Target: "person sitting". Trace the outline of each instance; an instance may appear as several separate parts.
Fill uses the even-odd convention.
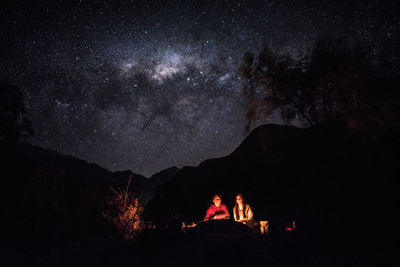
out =
[[[233,209],[233,212],[235,221],[243,223],[248,225],[252,223],[253,221],[253,213],[251,208],[249,204],[246,203],[243,195],[241,194],[237,194],[235,200],[235,205]]]
[[[230,215],[226,205],[221,203],[221,196],[217,194],[218,195],[214,195],[212,199],[213,203],[207,210],[204,219],[204,221],[212,220],[229,219],[230,217]]]

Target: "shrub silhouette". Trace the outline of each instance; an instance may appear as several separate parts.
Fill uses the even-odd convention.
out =
[[[377,48],[346,37],[333,38],[327,37],[320,37],[315,44],[310,54],[300,59],[295,59],[287,55],[280,55],[276,53],[267,45],[261,50],[257,57],[248,51],[244,56],[240,71],[245,80],[244,93],[248,103],[247,120],[248,118],[248,129],[254,121],[261,117],[268,117],[275,113],[279,113],[282,119],[289,123],[296,119],[306,126],[312,126],[328,120],[343,120],[349,122],[355,127],[374,129],[380,128],[390,130],[386,127],[399,127],[398,121],[400,97],[398,90],[400,73],[397,61],[396,53],[385,54]]]
[[[16,142],[24,140],[28,137],[33,135],[33,130],[31,122],[27,117],[27,114],[24,101],[23,92],[19,87],[3,83],[1,83],[0,86],[0,140],[3,140],[11,142]]]

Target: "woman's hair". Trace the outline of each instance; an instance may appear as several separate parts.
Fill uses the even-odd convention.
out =
[[[241,197],[243,205],[243,214],[244,218],[247,218],[247,213],[245,212],[246,206],[245,198],[244,198],[243,194],[240,193],[235,196],[234,217],[236,217],[233,219],[238,220],[239,218],[239,206],[237,202],[237,197]]]

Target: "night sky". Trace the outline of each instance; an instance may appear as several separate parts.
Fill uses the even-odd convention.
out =
[[[398,37],[399,19],[395,16],[399,10],[394,1],[216,1],[212,2],[192,1],[91,1],[87,0],[43,1],[1,1],[1,28],[0,79],[25,89],[28,114],[36,133],[28,142],[89,161],[114,171],[128,169],[146,176],[172,166],[197,165],[205,159],[224,156],[233,151],[246,136],[245,102],[242,92],[242,83],[238,71],[243,54],[248,50],[256,52],[267,42],[277,51],[297,57],[307,53],[318,36],[325,34],[333,35],[346,34],[377,45],[395,42]],[[279,117],[268,122],[280,123]]]

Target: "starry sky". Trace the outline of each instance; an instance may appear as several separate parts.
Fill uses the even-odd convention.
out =
[[[129,169],[148,177],[161,170],[173,166],[195,166],[207,159],[224,156],[232,152],[246,136],[246,104],[242,92],[242,81],[238,71],[243,55],[246,51],[258,51],[266,42],[278,52],[297,57],[307,54],[316,38],[321,35],[348,34],[375,44],[383,44],[398,41],[399,20],[396,15],[399,9],[395,1],[291,1],[287,0],[265,1],[93,1],[86,0],[42,1],[1,1],[1,26],[0,79],[24,89],[28,113],[36,134],[28,140],[33,144],[52,149],[95,163],[112,171]],[[261,122],[281,123],[278,117]]]

